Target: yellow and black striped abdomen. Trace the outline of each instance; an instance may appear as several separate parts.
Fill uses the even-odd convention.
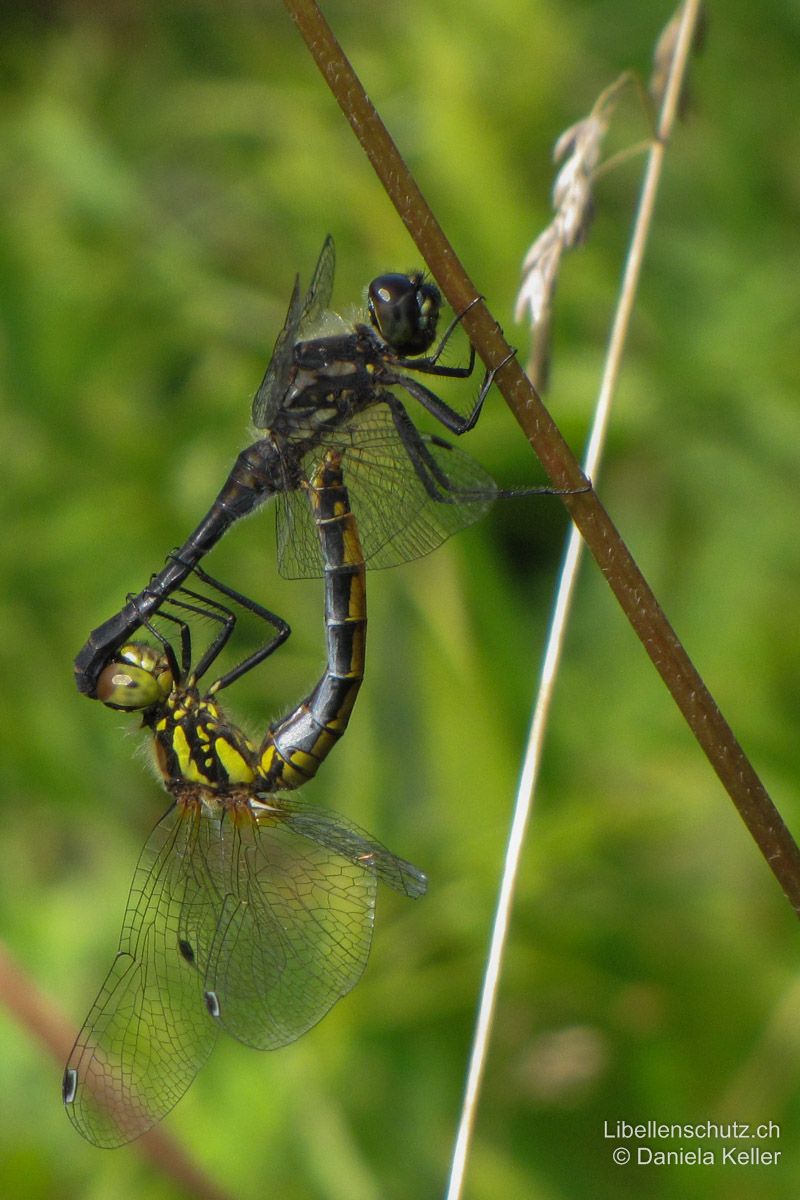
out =
[[[264,789],[296,788],[310,779],[346,729],[364,674],[366,639],[366,595],[364,559],[356,523],[349,504],[349,497],[343,479],[340,452],[328,451],[307,488],[318,534],[323,564],[327,658],[326,670],[311,694],[286,718],[271,727],[262,745],[259,771]]]

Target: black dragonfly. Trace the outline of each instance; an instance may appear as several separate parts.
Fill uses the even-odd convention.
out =
[[[320,575],[321,561],[302,486],[314,475],[328,448],[341,452],[345,476],[359,525],[367,566],[386,567],[423,556],[483,516],[500,493],[490,475],[478,463],[440,437],[419,432],[396,388],[417,400],[454,435],[473,427],[492,379],[488,373],[469,413],[463,416],[408,372],[448,378],[466,378],[474,371],[474,348],[465,367],[449,366],[438,361],[460,317],[455,317],[432,354],[442,300],[440,291],[420,273],[380,275],[368,289],[369,323],[347,324],[327,312],[333,288],[335,257],[333,239],[326,237],[308,292],[303,297],[297,278],[284,324],[252,406],[253,424],[265,434],[241,452],[207,515],[142,591],[92,633],[74,661],[78,690],[92,695],[103,667],[136,627],[175,590],[233,523],[273,496],[277,496],[278,567],[288,579]],[[339,321],[334,332],[318,332],[322,320]],[[526,493],[550,490],[531,487]]]

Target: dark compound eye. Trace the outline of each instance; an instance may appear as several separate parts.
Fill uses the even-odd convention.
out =
[[[372,324],[397,354],[404,356],[420,355],[428,350],[434,341],[441,304],[441,294],[436,286],[424,280],[421,272],[410,275],[386,274],[375,278],[368,288],[368,308]]]

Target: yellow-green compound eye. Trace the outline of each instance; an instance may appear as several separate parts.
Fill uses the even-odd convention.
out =
[[[155,654],[151,647],[132,645],[123,647],[119,654],[119,659],[109,664],[100,674],[96,688],[96,697],[109,707],[124,710],[142,710],[164,701],[172,688],[172,676],[164,656]]]

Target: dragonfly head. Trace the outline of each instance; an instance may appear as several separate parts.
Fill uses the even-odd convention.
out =
[[[97,698],[109,707],[120,710],[145,710],[164,702],[172,690],[174,680],[167,656],[144,643],[129,643],[121,648],[100,674],[96,689]]]
[[[440,292],[434,284],[426,282],[421,271],[409,275],[395,274],[382,275],[373,280],[368,289],[368,310],[372,324],[391,348],[401,356],[410,356],[422,354],[429,349],[435,340],[437,324],[442,301]]]

